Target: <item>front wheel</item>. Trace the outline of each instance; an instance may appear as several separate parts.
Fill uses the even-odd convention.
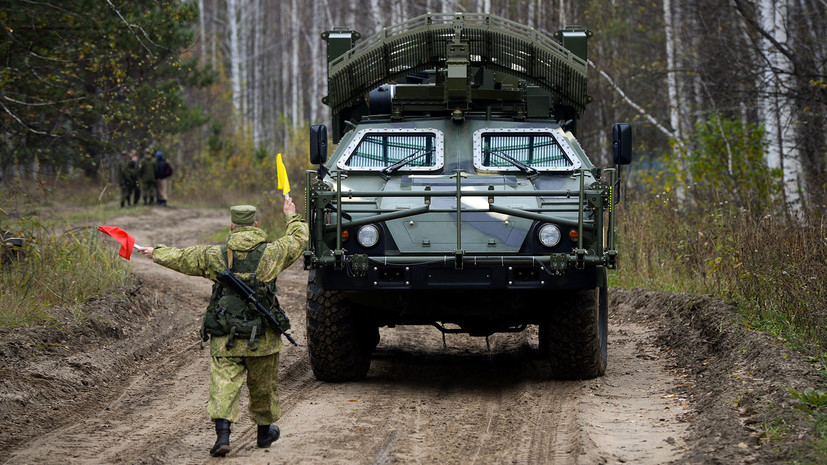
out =
[[[311,366],[315,376],[319,381],[339,382],[363,379],[366,375],[370,365],[370,353],[373,349],[373,338],[366,344],[363,326],[353,313],[352,307],[342,292],[324,289],[316,283],[316,271],[310,271],[307,293],[306,321],[308,350]],[[378,328],[375,340],[378,342]]]
[[[562,379],[586,379],[602,376],[605,372],[607,364],[608,297],[605,275],[602,284],[594,289],[575,291],[567,307],[559,312],[557,317],[539,326],[542,356],[549,360],[554,377]]]

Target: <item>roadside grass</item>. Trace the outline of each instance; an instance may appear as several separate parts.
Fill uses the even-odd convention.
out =
[[[772,406],[776,412],[776,417],[772,422],[763,424],[762,441],[770,445],[787,458],[790,463],[813,465],[827,463],[827,395],[824,391],[813,389],[807,389],[803,391],[790,390],[790,397],[793,402],[792,409],[782,409],[778,406]],[[810,434],[804,438],[803,444],[799,442],[792,446],[788,439],[800,429],[797,425],[802,422],[809,424]]]
[[[36,178],[23,178],[5,179],[0,192],[0,228],[24,239],[24,245],[16,251],[4,247],[0,256],[0,327],[13,327],[57,323],[55,307],[67,308],[77,319],[84,319],[82,304],[91,298],[110,293],[123,285],[129,276],[128,263],[115,253],[116,246],[101,237],[95,228],[109,218],[121,213],[106,184],[83,178],[69,180],[55,176],[40,176]]]
[[[109,293],[123,285],[129,277],[129,271],[125,261],[114,252],[112,245],[103,243],[94,226],[70,229],[60,232],[56,228],[44,225],[35,217],[28,217],[14,222],[3,222],[3,227],[12,229],[25,240],[21,248],[14,251],[4,250],[0,262],[0,327],[12,327],[55,322],[53,311],[55,306],[65,307],[71,310],[75,317],[82,320],[84,316],[79,307],[90,298]]]
[[[637,197],[621,207],[618,232],[620,257],[618,269],[611,278],[611,285],[627,288],[640,287],[664,291],[714,295],[734,302],[746,325],[783,338],[797,349],[816,359],[824,358],[827,351],[827,266],[827,217],[812,213],[800,221],[785,218],[771,210],[751,211],[735,208],[725,202],[687,211],[677,208],[674,196],[666,192],[651,196],[637,192]]]

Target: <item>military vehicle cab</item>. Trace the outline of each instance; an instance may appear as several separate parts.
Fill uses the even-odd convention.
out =
[[[310,363],[319,380],[340,381],[362,379],[368,372],[371,354],[379,342],[379,326],[432,325],[442,332],[486,337],[496,332],[517,332],[538,324],[540,354],[549,361],[556,378],[588,378],[602,375],[606,369],[608,304],[606,270],[616,267],[617,254],[614,228],[619,166],[631,160],[631,129],[627,123],[613,126],[613,167],[595,167],[576,139],[578,121],[588,102],[586,53],[590,30],[571,25],[551,36],[491,14],[426,14],[386,29],[359,43],[360,33],[341,27],[322,34],[328,45],[328,94],[322,101],[332,109],[331,138],[336,147],[328,157],[328,129],[321,125],[311,127],[310,158],[319,169],[307,172],[306,212],[311,232],[303,260],[310,272],[307,294],[307,335]]]

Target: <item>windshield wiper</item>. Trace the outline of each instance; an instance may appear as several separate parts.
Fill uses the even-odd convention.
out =
[[[394,172],[408,164],[412,161],[433,152],[433,149],[429,150],[421,149],[413,153],[392,164],[381,170],[381,174],[386,180],[388,176]]]
[[[507,161],[519,169],[528,176],[530,180],[535,179],[538,175],[538,171],[524,163],[521,162],[512,157],[501,152],[493,151],[487,152],[492,155],[495,155],[500,158]]]

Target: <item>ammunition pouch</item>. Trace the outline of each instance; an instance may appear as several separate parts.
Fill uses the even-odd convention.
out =
[[[258,337],[265,332],[267,324],[252,303],[248,303],[234,290],[217,281],[213,285],[211,298],[202,323],[201,334],[202,341],[207,341],[212,336],[229,336],[225,346],[228,350],[235,346],[236,340],[242,339],[247,340],[250,350],[256,350],[258,346]],[[275,281],[266,283],[256,280],[254,271],[257,267],[267,243],[262,243],[243,260],[235,259],[233,266],[240,273],[249,273],[250,278],[243,281],[251,288],[256,290],[256,299],[266,307],[282,328],[286,331],[290,328],[290,323],[285,313],[280,307],[276,294],[278,290]],[[222,246],[222,252],[226,258],[226,246]]]

